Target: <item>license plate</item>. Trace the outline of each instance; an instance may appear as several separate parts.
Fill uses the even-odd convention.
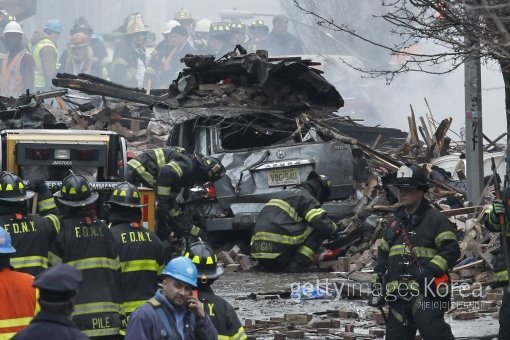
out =
[[[268,182],[269,186],[279,186],[283,185],[296,184],[300,183],[299,172],[298,168],[287,168],[283,169],[268,170]]]

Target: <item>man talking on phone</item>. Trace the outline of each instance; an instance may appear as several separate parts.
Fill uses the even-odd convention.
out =
[[[197,287],[197,268],[190,259],[180,256],[170,261],[162,272],[163,279],[162,288],[157,291],[155,296],[141,306],[132,314],[128,323],[125,340],[166,339],[192,340],[196,339],[205,340],[218,338],[217,332],[209,317],[205,312],[202,304],[197,297],[192,294]]]

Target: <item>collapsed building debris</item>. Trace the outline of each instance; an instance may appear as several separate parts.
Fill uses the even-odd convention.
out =
[[[215,124],[229,137],[240,131],[243,138],[226,139],[222,142],[254,148],[253,140],[264,139],[265,144],[290,144],[307,141],[339,140],[361,151],[355,160],[359,166],[354,170],[358,175],[369,169],[365,175],[354,178],[358,199],[352,215],[337,222],[343,227],[345,237],[334,243],[325,243],[325,252],[317,260],[322,270],[333,271],[350,279],[358,272],[370,272],[377,254],[377,242],[391,218],[391,213],[397,206],[385,179],[387,174],[407,162],[426,163],[430,181],[436,188],[427,194],[435,206],[444,211],[457,226],[462,253],[461,261],[452,271],[453,282],[481,282],[487,287],[490,283],[491,259],[499,249],[498,237],[484,228],[479,218],[484,202],[476,202],[475,206],[465,207],[466,175],[461,167],[463,143],[455,143],[446,135],[453,121],[450,117],[436,124],[429,107],[429,112],[417,120],[413,108],[408,119],[410,129],[404,142],[401,130],[362,127],[351,119],[337,114],[344,101],[337,90],[320,76],[320,72],[309,67],[311,63],[298,58],[271,60],[255,54],[248,54],[217,60],[209,56],[188,56],[183,59],[186,67],[168,89],[151,90],[127,88],[89,75],[58,75],[53,84],[95,96],[80,101],[77,95],[64,90],[22,96],[18,99],[0,98],[0,118],[3,129],[22,128],[39,128],[108,129],[126,137],[132,150],[138,150],[165,145],[172,126],[188,122],[191,128],[207,124]],[[485,296],[476,301],[484,302],[476,309],[455,310],[455,316],[463,319],[476,317],[476,313],[492,313],[497,309],[501,296],[496,290],[485,289]],[[228,271],[251,270],[255,264],[239,250],[230,253],[221,253],[220,257]],[[485,149],[496,155],[502,149],[498,142],[502,137],[492,141],[485,136],[489,143]],[[438,162],[451,156],[455,166],[450,167]],[[46,104],[50,98],[55,98],[55,105]],[[453,298],[464,298],[460,291]],[[274,297],[281,298],[281,294],[265,294]],[[489,186],[486,191],[487,198],[491,196]]]

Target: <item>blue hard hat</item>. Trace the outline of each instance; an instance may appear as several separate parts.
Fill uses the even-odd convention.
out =
[[[56,32],[61,33],[63,29],[63,27],[61,23],[58,19],[51,19],[49,20],[48,20],[44,27],[44,30],[48,30]]]
[[[162,273],[162,275],[171,277],[175,279],[185,283],[195,288],[197,287],[197,269],[194,263],[188,258],[182,256],[173,259],[167,264]]]
[[[12,246],[11,237],[9,233],[2,227],[0,227],[0,254],[8,254],[15,253],[16,249]]]

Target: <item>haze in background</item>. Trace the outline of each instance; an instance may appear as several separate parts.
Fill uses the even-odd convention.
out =
[[[36,29],[40,29],[48,19],[59,18],[65,27],[59,43],[62,48],[69,40],[69,31],[77,17],[84,16],[98,34],[110,32],[120,26],[128,15],[135,12],[141,12],[148,29],[156,34],[157,41],[161,40],[166,22],[173,18],[175,12],[183,8],[189,9],[195,19],[208,18],[214,21],[220,21],[219,11],[223,9],[236,9],[261,14],[275,14],[286,13],[293,20],[290,24],[290,29],[302,38],[307,54],[338,54],[356,57],[366,65],[375,67],[387,65],[390,61],[390,56],[387,51],[376,48],[345,34],[328,31],[315,25],[316,20],[302,13],[294,7],[292,0],[268,0],[246,1],[224,0],[147,0],[143,1],[137,0],[37,0],[37,15],[22,22],[25,32],[29,38]],[[415,73],[399,76],[388,86],[383,78],[371,79],[363,78],[362,74],[345,69],[346,76],[344,82],[337,86],[342,95],[349,94],[349,88],[362,87],[366,90],[369,102],[376,110],[371,116],[359,116],[340,110],[340,113],[349,114],[354,118],[364,118],[367,125],[378,125],[398,128],[408,131],[407,117],[410,112],[409,105],[412,105],[418,117],[427,111],[423,97],[427,97],[436,121],[449,116],[453,117],[452,129],[458,133],[464,122],[464,78],[462,68],[451,74],[440,76]],[[373,15],[381,12],[380,0],[327,0],[315,1],[309,0],[300,2],[309,5],[327,17],[334,18],[337,23],[349,25],[374,40],[384,43],[390,43],[397,38],[389,33],[391,27],[380,19],[374,19]],[[493,138],[506,131],[503,83],[497,64],[493,63],[484,68],[482,77],[483,95],[483,125],[485,134]],[[247,25],[255,19],[263,19],[271,27],[271,17],[259,15],[247,20]],[[449,134],[455,140],[459,140],[457,136]],[[427,49],[427,43],[422,46]]]

